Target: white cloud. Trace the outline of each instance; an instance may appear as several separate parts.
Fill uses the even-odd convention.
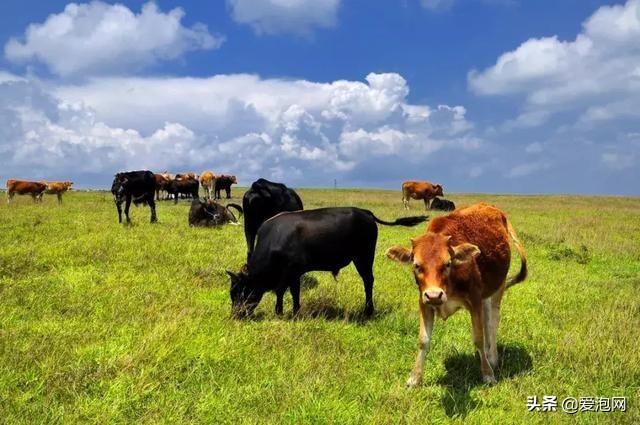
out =
[[[220,75],[208,78],[96,78],[80,83],[61,86],[53,82],[11,81],[0,83],[0,151],[5,153],[0,160],[0,170],[36,170],[40,173],[60,175],[71,169],[75,172],[108,175],[120,169],[147,168],[156,170],[213,168],[218,171],[236,172],[245,181],[260,176],[275,178],[282,175],[311,181],[327,176],[346,176],[364,162],[391,155],[406,156],[411,164],[427,160],[436,152],[446,149],[462,151],[477,150],[481,141],[470,134],[471,124],[466,120],[464,107],[414,105],[407,102],[409,89],[405,80],[397,74],[368,74],[365,82],[341,80],[329,83],[317,83],[301,80],[261,79],[255,75]]]
[[[625,5],[603,6],[584,22],[582,30],[573,41],[562,41],[556,36],[528,40],[512,51],[502,54],[494,65],[482,71],[472,70],[468,76],[469,87],[476,93],[482,95],[525,95],[524,110],[516,120],[507,124],[507,128],[520,127],[534,127],[544,124],[552,113],[572,111],[582,115],[578,122],[580,126],[596,120],[601,121],[640,115],[640,21],[640,0],[628,0]]]
[[[425,8],[432,10],[443,10],[448,9],[453,5],[454,1],[455,0],[420,0],[421,5]]]
[[[250,25],[257,34],[267,34],[290,33],[309,36],[315,28],[332,28],[336,23],[338,9],[342,0],[226,0],[232,16],[236,22]]]
[[[610,168],[620,170],[630,168],[636,166],[638,161],[635,154],[631,154],[609,153],[603,153],[601,157],[604,164]]]
[[[135,70],[159,61],[175,59],[192,50],[219,48],[223,41],[223,37],[211,34],[204,24],[196,24],[189,29],[181,24],[184,13],[182,9],[176,8],[166,13],[160,11],[154,2],[146,3],[138,15],[122,4],[110,5],[97,0],[87,4],[69,3],[61,13],[51,15],[42,23],[29,25],[22,39],[11,38],[6,44],[4,50],[6,58],[15,63],[42,62],[54,73],[63,76],[83,74],[99,74]]]
[[[535,162],[530,162],[517,165],[511,168],[507,174],[507,177],[514,178],[524,177],[534,173],[548,169],[552,165],[547,162],[539,161]]]

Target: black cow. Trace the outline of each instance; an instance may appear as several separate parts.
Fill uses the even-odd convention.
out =
[[[220,194],[221,190],[225,190],[227,199],[231,198],[231,184],[237,184],[236,176],[232,175],[221,175],[216,178],[214,188],[214,199],[222,199]]]
[[[175,179],[168,183],[165,189],[169,194],[174,196],[174,203],[177,204],[180,194],[183,194],[195,199],[199,198],[199,181],[191,179],[179,180]]]
[[[254,182],[243,196],[243,208],[245,216],[244,221],[244,229],[247,246],[247,261],[253,252],[255,238],[259,228],[266,220],[281,212],[303,210],[303,204],[297,193],[283,184],[269,181],[261,178]]]
[[[300,276],[309,271],[330,271],[335,276],[352,261],[364,282],[366,302],[365,307],[365,314],[370,315],[375,311],[372,298],[374,278],[372,270],[378,230],[376,224],[412,226],[426,220],[426,216],[400,218],[392,222],[381,221],[370,211],[353,207],[343,208],[329,208],[292,212],[284,212],[266,221],[259,229],[256,247],[248,263],[238,274],[227,271],[231,279],[230,293],[233,313],[237,316],[251,315],[266,291],[275,291],[277,298],[275,311],[279,316],[283,311],[283,296],[288,287],[292,295],[294,315],[299,311]]]
[[[119,223],[122,223],[122,210],[121,206],[123,202],[126,202],[124,211],[127,223],[130,223],[129,211],[132,199],[135,205],[142,204],[148,204],[151,210],[151,223],[157,222],[155,203],[154,197],[156,184],[154,174],[150,171],[146,170],[144,171],[138,171],[124,172],[116,174],[113,181],[111,190],[118,211]]]
[[[446,211],[452,211],[456,209],[455,205],[452,201],[444,199],[439,198],[435,197],[432,201],[430,208],[432,209]]]
[[[239,205],[234,204],[222,205],[212,200],[206,200],[194,199],[191,204],[189,215],[189,223],[191,226],[212,227],[230,222],[237,223],[237,219],[233,213],[228,208],[235,208],[241,215],[243,211]]]

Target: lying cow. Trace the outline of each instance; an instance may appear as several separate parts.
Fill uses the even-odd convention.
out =
[[[222,199],[220,194],[221,190],[225,190],[227,199],[231,198],[231,184],[237,184],[236,176],[232,175],[219,175],[215,180],[214,187],[215,191],[214,196],[215,199]]]
[[[208,200],[204,201],[199,199],[194,199],[191,204],[189,215],[189,225],[200,227],[212,227],[228,223],[237,223],[237,219],[229,208],[235,208],[241,215],[243,211],[239,205],[234,204],[222,205],[212,200]]]
[[[213,197],[216,179],[216,175],[210,171],[204,171],[200,176],[200,183],[205,193],[205,195],[208,199],[212,199]]]
[[[15,194],[22,195],[30,195],[34,203],[37,202],[41,202],[43,194],[47,187],[45,183],[39,182],[16,180],[10,179],[6,181],[7,195],[7,203],[10,204]]]
[[[247,261],[253,252],[255,238],[259,228],[266,220],[281,212],[303,210],[303,205],[301,200],[297,193],[293,190],[280,183],[275,183],[261,178],[254,182],[243,196],[243,208],[245,216],[244,221],[244,229],[247,246]]]
[[[444,196],[442,185],[438,184],[434,184],[424,181],[405,181],[402,185],[402,199],[405,209],[409,209],[409,199],[423,200],[427,210],[430,206],[429,201],[437,196]]]
[[[430,207],[430,209],[436,210],[447,211],[451,211],[455,210],[455,205],[452,201],[435,197],[432,201]]]
[[[198,180],[192,179],[185,179],[181,180],[175,179],[167,184],[165,189],[169,194],[174,196],[174,203],[177,204],[180,195],[183,194],[190,198],[197,199],[199,198],[199,184]]]
[[[151,223],[157,222],[155,203],[154,197],[156,184],[154,174],[150,171],[133,171],[131,172],[124,172],[116,174],[113,181],[111,191],[112,192],[118,213],[119,223],[122,223],[122,211],[121,204],[126,201],[124,212],[126,217],[126,222],[130,223],[129,211],[132,200],[135,205],[142,204],[148,204],[151,210]]]
[[[283,212],[266,221],[259,229],[256,247],[246,266],[237,274],[228,271],[231,281],[230,293],[234,315],[243,316],[251,314],[257,306],[266,291],[275,291],[277,298],[275,313],[281,315],[283,311],[283,297],[288,287],[292,295],[294,315],[300,309],[300,279],[303,274],[310,271],[331,271],[335,278],[341,269],[353,262],[364,282],[365,290],[365,314],[370,315],[374,312],[373,297],[373,288],[374,278],[372,270],[378,231],[376,224],[412,226],[426,220],[426,216],[400,218],[392,222],[381,221],[370,211],[352,207],[343,208],[326,208],[294,212]]]
[[[45,194],[55,194],[58,200],[58,204],[62,204],[62,194],[71,189],[73,182],[69,181],[63,182],[42,182],[46,184]]]
[[[502,211],[490,205],[480,203],[456,211],[448,215],[436,218],[431,221],[425,234],[411,240],[413,248],[391,247],[386,254],[390,259],[407,264],[412,264],[414,276],[420,293],[419,300],[420,311],[419,350],[414,368],[407,382],[409,386],[417,385],[421,380],[424,361],[429,346],[436,312],[444,321],[462,307],[471,313],[473,340],[480,357],[482,375],[485,383],[495,383],[494,369],[498,364],[496,333],[499,324],[501,300],[506,289],[515,284],[523,281],[527,275],[526,254],[512,226]],[[519,273],[510,279],[506,279],[510,264],[511,253],[509,242],[509,235],[513,240],[522,261]]]

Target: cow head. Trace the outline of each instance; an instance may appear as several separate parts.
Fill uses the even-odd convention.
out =
[[[66,190],[71,190],[71,186],[73,185],[73,182],[69,181],[65,181],[64,184]]]
[[[117,204],[121,204],[125,201],[126,197],[126,187],[128,183],[128,178],[120,173],[115,175],[112,185],[111,191],[114,197],[114,199]]]
[[[402,247],[393,247],[387,250],[386,255],[393,260],[398,262],[412,265],[415,280],[419,290],[421,302],[435,307],[447,301],[447,294],[450,290],[450,274],[453,269],[473,263],[480,252],[478,246],[468,243],[463,243],[455,246],[451,246],[451,236],[430,232],[412,240],[412,250]]]
[[[237,184],[237,179],[235,175],[230,175],[229,177],[232,184]]]
[[[260,302],[264,292],[258,290],[252,284],[245,265],[238,274],[227,270],[231,283],[230,290],[230,296],[232,304],[232,314],[236,317],[245,317],[251,315]]]
[[[444,196],[443,192],[443,188],[442,185],[438,184],[437,184],[434,186],[436,191],[435,194],[437,196]]]

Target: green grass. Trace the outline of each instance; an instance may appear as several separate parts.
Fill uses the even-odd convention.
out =
[[[384,249],[395,244],[406,244],[425,227],[399,228],[380,226],[375,271],[376,317],[366,321],[361,315],[364,299],[362,283],[352,265],[342,271],[336,284],[328,273],[313,273],[305,281],[300,318],[292,319],[290,297],[286,297],[284,319],[274,316],[274,295],[265,296],[253,320],[231,320],[226,269],[237,270],[243,263],[246,249],[241,226],[199,230],[187,226],[188,203],[160,203],[158,224],[150,225],[148,208],[132,208],[133,227],[119,225],[110,194],[74,192],[66,195],[62,207],[50,196],[39,206],[24,197],[0,206],[0,420],[9,423],[361,423],[441,423],[467,421],[474,423],[551,422],[640,423],[640,199],[615,197],[450,195],[458,205],[480,201],[491,202],[506,211],[526,247],[530,266],[530,279],[506,292],[498,340],[502,356],[495,386],[483,386],[470,334],[470,318],[462,311],[445,322],[437,320],[422,387],[410,390],[403,387],[416,355],[418,327],[417,294],[410,270],[384,258]],[[306,207],[354,205],[371,209],[381,218],[390,219],[405,214],[398,191],[354,190],[299,190]],[[627,413],[527,413],[526,396],[627,396]],[[422,213],[419,203],[413,202],[411,213]],[[520,263],[514,253],[512,273]]]

